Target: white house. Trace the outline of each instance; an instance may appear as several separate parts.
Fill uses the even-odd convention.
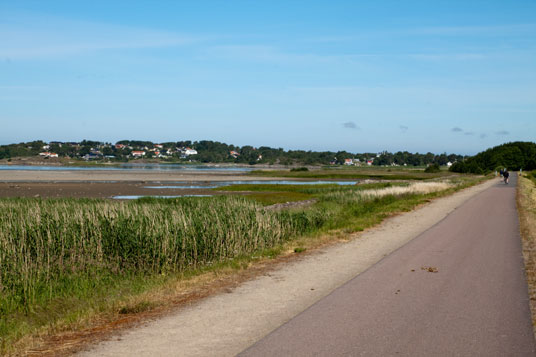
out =
[[[194,149],[192,149],[188,147],[183,150],[183,154],[187,156],[193,155],[197,155],[199,153]]]
[[[57,153],[47,152],[43,152],[39,153],[39,155],[44,157],[47,158],[57,158],[58,156],[58,154]]]
[[[146,155],[145,151],[132,151],[131,154],[134,157],[141,157]]]

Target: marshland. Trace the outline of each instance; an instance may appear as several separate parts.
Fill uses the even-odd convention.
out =
[[[13,347],[34,336],[72,329],[82,329],[98,319],[114,319],[120,314],[134,313],[158,306],[163,301],[145,301],[131,305],[132,298],[158,289],[167,284],[222,269],[241,269],[257,262],[293,252],[297,254],[313,247],[319,236],[337,239],[377,224],[390,215],[409,210],[436,197],[448,194],[481,181],[483,177],[440,173],[436,175],[410,170],[388,180],[368,179],[357,184],[345,185],[327,182],[305,185],[301,182],[280,184],[253,182],[207,188],[214,197],[186,197],[167,199],[145,197],[135,200],[120,200],[85,198],[26,198],[16,197],[0,199],[0,336],[3,352],[13,351]],[[360,179],[368,171],[362,170],[353,176],[344,171],[346,179]],[[283,209],[271,209],[274,205],[289,202],[299,203]],[[325,180],[327,169],[315,173]]]

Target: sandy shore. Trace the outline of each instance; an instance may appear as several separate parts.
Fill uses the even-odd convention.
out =
[[[211,182],[232,181],[273,180],[273,178],[252,177],[240,172],[205,171],[201,172],[183,171],[155,171],[143,170],[107,171],[99,170],[77,171],[42,171],[20,170],[0,170],[0,197],[63,197],[110,198],[116,196],[134,196],[157,195],[167,196],[184,195],[201,195],[214,194],[215,192],[208,188],[177,189],[165,188],[159,189],[146,186],[165,186],[166,184],[182,182],[200,186],[207,185]]]
[[[90,182],[121,181],[125,182],[146,181],[154,182],[158,181],[165,182],[188,181],[186,182],[215,181],[246,180],[259,180],[259,178],[251,177],[242,172],[228,172],[203,170],[202,172],[196,171],[184,171],[132,170],[86,170],[82,171],[70,170],[39,171],[37,170],[0,170],[0,182]]]

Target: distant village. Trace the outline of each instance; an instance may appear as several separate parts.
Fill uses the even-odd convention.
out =
[[[185,160],[192,155],[198,155],[197,151],[191,148],[187,147],[164,148],[163,144],[154,144],[153,147],[143,146],[134,146],[117,143],[113,145],[104,143],[100,143],[91,147],[88,152],[83,155],[75,155],[75,157],[80,157],[87,160],[115,159],[119,157],[128,157],[133,159],[140,158],[169,158],[175,156]],[[58,142],[52,142],[49,144],[43,145],[42,148],[44,151],[39,153],[39,156],[47,158],[55,158],[60,157],[58,153],[50,151],[52,146],[57,146],[61,148],[65,145],[76,149],[77,153],[80,153],[80,143],[70,142],[66,143]]]
[[[424,166],[432,164],[437,164],[443,166],[451,166],[455,161],[463,160],[464,156],[453,154],[438,154],[428,153],[424,154],[404,152],[391,153],[386,151],[378,153],[365,153],[357,154],[344,151],[333,152],[327,151],[321,152],[298,150],[285,150],[281,148],[259,147],[245,146],[241,147],[213,141],[185,141],[158,143],[153,143],[149,141],[123,140],[114,144],[88,140],[84,140],[80,142],[38,141],[0,146],[0,159],[16,157],[38,156],[44,159],[67,158],[89,161],[127,162],[131,160],[173,162],[212,163],[233,163],[254,165],[259,164],[306,165],[385,166]]]

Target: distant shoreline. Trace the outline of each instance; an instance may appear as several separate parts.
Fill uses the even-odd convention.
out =
[[[17,158],[5,159],[0,159],[0,165],[27,166],[54,166],[77,167],[118,167],[126,164],[135,166],[136,165],[160,165],[164,166],[169,165],[194,166],[217,167],[232,167],[258,169],[272,169],[276,170],[283,169],[287,169],[300,166],[305,166],[307,165],[291,165],[287,166],[278,164],[268,165],[270,164],[257,164],[253,165],[232,163],[211,163],[189,162],[183,162],[179,161],[173,162],[154,160],[141,159],[125,161],[126,162],[105,162],[87,161],[78,159],[66,158],[52,158],[30,157],[15,157]],[[312,168],[319,168],[320,166],[317,165],[308,167]]]

